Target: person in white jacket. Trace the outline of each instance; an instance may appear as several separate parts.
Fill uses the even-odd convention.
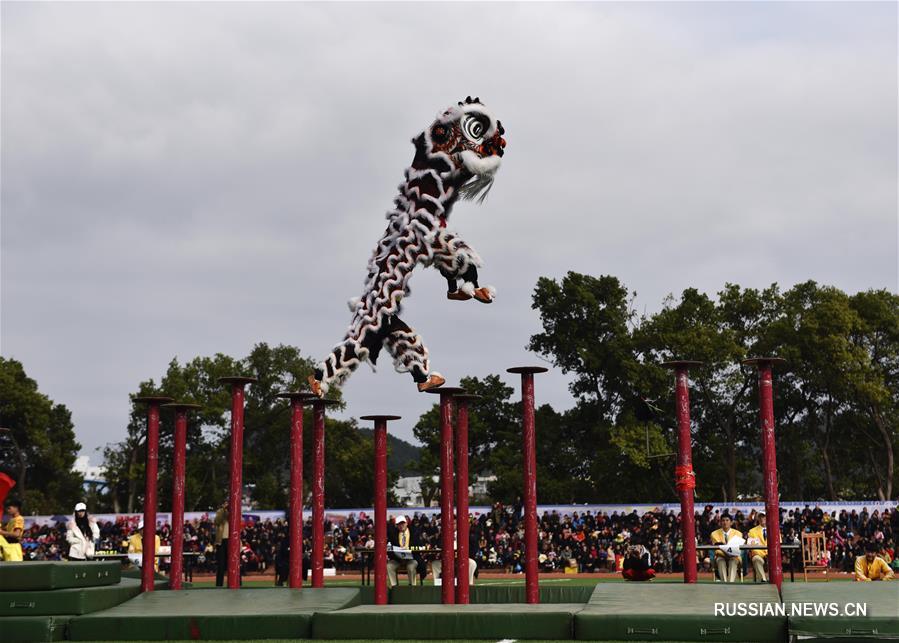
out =
[[[66,539],[70,546],[68,556],[69,560],[86,560],[94,557],[95,543],[100,537],[99,529],[94,518],[88,515],[86,504],[80,501],[75,507],[74,518],[67,525]]]

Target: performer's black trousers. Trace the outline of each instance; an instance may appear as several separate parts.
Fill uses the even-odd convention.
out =
[[[224,583],[224,579],[227,569],[227,555],[229,539],[222,539],[222,543],[216,549],[216,587],[222,587]]]

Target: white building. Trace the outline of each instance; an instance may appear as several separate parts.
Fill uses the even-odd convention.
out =
[[[394,494],[399,502],[400,506],[413,507],[420,507],[424,506],[424,501],[422,496],[421,487],[423,477],[420,476],[416,477],[403,477],[399,478],[394,488]],[[487,495],[487,485],[497,479],[495,475],[488,476],[478,476],[473,484],[469,485],[469,497],[481,497]],[[434,485],[439,485],[439,477],[434,475],[433,479]],[[432,501],[430,506],[438,506],[438,501]]]

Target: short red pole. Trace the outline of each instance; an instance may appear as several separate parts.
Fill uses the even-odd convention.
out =
[[[441,595],[443,604],[455,604],[455,566],[453,504],[453,428],[452,424],[453,404],[453,395],[464,392],[462,388],[442,387],[428,390],[427,393],[440,394],[440,415],[441,437],[440,466],[441,542]]]
[[[280,393],[278,397],[290,400],[291,412],[290,437],[290,475],[288,523],[289,564],[288,587],[293,588],[302,588],[303,524],[303,429],[304,402],[316,398],[311,392]]]
[[[183,559],[185,491],[187,414],[189,410],[200,408],[200,405],[173,403],[164,406],[175,411],[172,497],[171,552],[171,564],[169,586],[171,590],[181,590],[183,582]]]
[[[547,372],[545,367],[517,367],[506,370],[510,373],[521,374],[522,392],[523,442],[524,502],[525,547],[526,602],[530,604],[539,604],[537,501],[536,445],[534,386],[533,374]]]
[[[375,542],[374,561],[375,605],[386,605],[388,601],[387,580],[387,447],[387,421],[402,419],[398,416],[391,415],[369,415],[359,419],[374,421],[374,512],[374,538]]]
[[[244,423],[245,385],[258,381],[254,378],[237,376],[219,378],[218,383],[230,385],[232,396],[231,419],[230,468],[229,506],[229,539],[227,552],[228,582],[229,589],[239,589],[241,580],[240,567],[240,541],[242,526],[242,460]]]
[[[325,410],[326,406],[336,404],[335,400],[315,399],[313,403],[313,458],[312,539],[311,582],[313,588],[320,588],[324,586],[324,535],[325,505]]]
[[[172,398],[161,396],[143,396],[134,398],[134,402],[147,404],[147,430],[144,503],[142,547],[141,591],[146,592],[153,591],[155,578],[157,491],[158,468],[159,428],[159,410],[162,403],[172,402]]]
[[[767,540],[769,572],[769,582],[781,589],[783,578],[779,502],[776,456],[775,428],[773,402],[773,365],[785,363],[782,358],[769,357],[744,360],[743,364],[756,366],[758,370],[759,402],[759,412],[761,429],[763,460],[763,472],[765,495]]]
[[[675,471],[675,487],[680,499],[681,511],[681,527],[683,539],[683,574],[685,583],[697,583],[697,570],[694,503],[695,475],[692,466],[692,445],[688,370],[692,367],[701,366],[702,362],[678,360],[663,363],[663,366],[675,370],[676,409],[678,428],[678,450]]]
[[[461,394],[454,397],[456,404],[456,434],[455,438],[456,450],[456,486],[457,528],[456,537],[458,553],[457,557],[456,584],[456,604],[469,604],[470,600],[469,575],[469,544],[470,526],[468,484],[469,480],[469,454],[468,437],[469,419],[468,414],[470,401],[480,399],[479,395]]]

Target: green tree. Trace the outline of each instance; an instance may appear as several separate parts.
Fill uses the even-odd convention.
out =
[[[23,453],[26,464],[25,480],[20,480],[12,493],[22,498],[27,513],[40,514],[69,512],[74,503],[81,499],[83,478],[80,474],[71,471],[81,445],[76,441],[70,412],[64,405],[55,403],[39,391],[37,383],[26,375],[23,365],[16,360],[0,357],[0,425],[12,430],[12,434]]]
[[[247,493],[256,505],[263,508],[286,508],[289,494],[289,436],[290,410],[288,402],[276,396],[280,392],[303,388],[308,375],[312,373],[313,363],[292,346],[273,346],[262,343],[255,346],[247,357],[238,359],[220,354],[210,357],[198,357],[182,365],[173,359],[158,385],[152,380],[143,381],[134,395],[160,394],[201,405],[202,409],[189,417],[185,502],[188,510],[206,510],[220,505],[227,495],[230,440],[230,390],[217,383],[219,377],[236,374],[246,374],[259,380],[246,388],[243,477]],[[326,423],[326,493],[329,507],[346,507],[370,504],[373,481],[371,441],[359,432],[355,423],[328,419]],[[146,423],[145,410],[138,405],[132,410],[126,439],[104,451],[108,480],[113,493],[110,503],[117,510],[135,511],[142,503],[144,472]],[[163,411],[160,432],[160,504],[164,508],[169,506],[171,495],[171,451],[174,427],[172,414]],[[308,408],[304,418],[304,489],[307,499],[311,493],[312,451],[312,411]]]

